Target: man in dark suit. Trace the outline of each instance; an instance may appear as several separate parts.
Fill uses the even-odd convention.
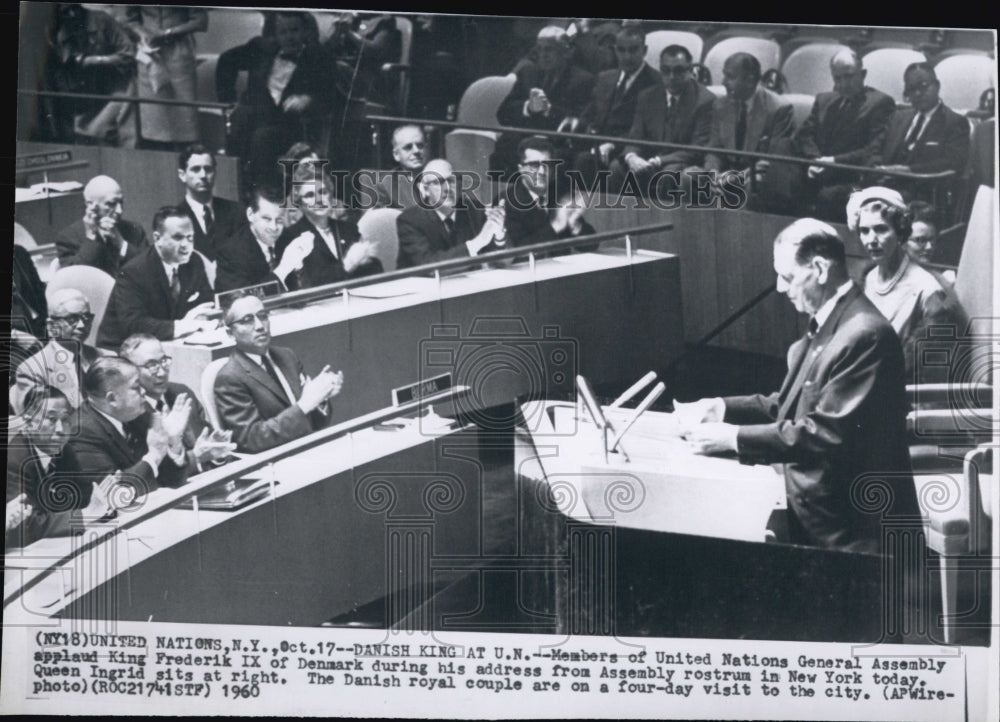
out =
[[[172,205],[158,210],[153,219],[154,246],[125,265],[115,282],[98,335],[98,344],[105,348],[117,348],[128,335],[139,332],[148,333],[164,340],[174,339],[197,331],[214,328],[215,324],[204,317],[213,309],[213,292],[208,280],[202,259],[194,253],[194,234],[192,222],[183,209]]]
[[[792,104],[777,94],[760,85],[761,67],[757,58],[748,53],[738,52],[727,58],[723,67],[723,84],[726,89],[726,97],[715,99],[709,145],[720,150],[729,149],[768,153],[774,144],[784,143],[791,138],[794,128]],[[795,170],[784,166],[772,169],[769,161],[761,159],[753,163],[753,172],[757,175],[755,186],[760,201],[766,205],[774,205],[773,196],[778,195],[787,198],[790,191],[788,184],[790,173],[781,171]],[[747,158],[708,152],[705,159],[705,168],[719,174],[739,173],[743,178],[741,182],[747,182],[751,164]],[[727,182],[725,176],[719,181]]]
[[[138,369],[139,381],[145,401],[145,414],[150,416],[154,413],[167,413],[183,394],[190,400],[191,410],[182,439],[184,446],[189,452],[190,459],[199,470],[225,457],[235,449],[235,445],[229,443],[231,432],[211,430],[203,408],[196,396],[187,386],[169,381],[169,371],[172,359],[164,351],[160,341],[153,336],[139,333],[128,337],[122,344],[119,352],[121,357],[131,362]]]
[[[637,112],[628,136],[633,142],[625,147],[622,157],[612,168],[616,186],[622,184],[626,170],[634,175],[642,191],[664,196],[668,189],[649,187],[655,183],[659,186],[671,185],[668,179],[661,175],[658,183],[653,179],[663,171],[673,174],[702,163],[702,155],[695,151],[658,149],[648,158],[640,154],[642,141],[651,141],[706,146],[710,139],[713,109],[715,97],[708,89],[698,83],[692,74],[692,56],[684,46],[668,45],[662,52],[660,58],[660,70],[666,90],[654,86],[642,91],[637,100]],[[684,184],[684,178],[679,178],[679,183]]]
[[[397,165],[386,174],[377,176],[375,187],[378,206],[404,209],[416,206],[414,185],[416,177],[424,167],[427,159],[426,140],[423,130],[419,126],[407,124],[395,128],[392,134],[392,154]]]
[[[440,158],[429,162],[416,183],[421,203],[405,210],[397,218],[399,245],[398,268],[405,268],[455,258],[474,256],[489,250],[494,250],[504,243],[504,208],[493,206],[484,212],[473,205],[470,197],[458,202],[455,178],[451,164]]]
[[[122,218],[124,198],[120,185],[112,178],[101,175],[91,179],[84,188],[85,213],[83,218],[69,225],[58,234],[55,241],[59,255],[60,266],[85,265],[96,267],[114,277],[120,267],[144,251],[149,245],[145,232],[140,225]]]
[[[676,416],[688,430],[684,433],[699,454],[736,453],[743,463],[783,464],[787,493],[789,542],[824,548],[874,553],[890,552],[883,548],[883,526],[888,518],[919,524],[920,514],[915,495],[906,438],[907,403],[904,385],[903,351],[892,327],[847,275],[844,246],[833,227],[813,219],[802,219],[783,230],[774,243],[774,261],[778,291],[787,295],[798,311],[811,317],[809,334],[790,347],[788,373],[779,391],[773,394],[700,400],[691,404],[675,404]],[[874,488],[886,501],[884,508],[867,508]]]
[[[215,380],[215,402],[222,425],[233,433],[237,448],[242,452],[257,453],[304,436],[325,426],[327,422],[326,401],[340,392],[343,381],[342,373],[333,373],[327,365],[315,378],[307,378],[301,363],[291,349],[272,347],[268,313],[259,299],[249,295],[236,298],[225,312],[224,322],[236,345],[234,352]]]
[[[111,473],[120,472],[120,483],[131,488],[137,497],[159,486],[174,487],[182,485],[187,479],[190,464],[182,441],[191,409],[191,400],[183,394],[168,412],[147,415],[138,371],[132,363],[117,357],[106,357],[96,361],[84,377],[84,388],[88,401],[81,409],[79,430],[68,443],[78,459],[83,482],[98,482]]]
[[[42,538],[70,534],[74,526],[103,517],[108,512],[108,493],[115,478],[107,477],[98,484],[86,485],[78,473],[79,463],[73,451],[65,445],[77,428],[76,414],[62,394],[54,388],[41,386],[31,389],[26,400],[27,409],[21,429],[7,444],[7,470],[6,503],[7,508],[6,545],[8,552],[15,548],[22,548]]]
[[[280,265],[285,251],[297,238],[310,233],[313,237],[312,250],[304,259],[301,270],[292,272],[284,281],[289,290],[314,287],[360,277],[381,273],[383,268],[375,253],[375,246],[361,237],[356,223],[349,219],[344,204],[334,196],[333,183],[323,169],[312,164],[299,164],[293,173],[292,198],[294,205],[302,210],[302,219],[283,230],[275,245],[275,253]]]
[[[185,196],[179,204],[191,220],[194,233],[194,248],[208,259],[214,262],[216,254],[215,247],[218,240],[232,235],[245,222],[240,204],[213,195],[216,172],[215,156],[201,144],[194,144],[187,147],[178,157],[178,177],[185,187]]]
[[[634,121],[638,96],[646,89],[652,87],[662,87],[662,79],[659,73],[645,62],[646,47],[644,31],[636,25],[618,30],[615,36],[614,49],[619,68],[602,71],[597,77],[589,102],[578,118],[567,118],[562,127],[572,132],[588,133],[611,136],[625,137],[631,129]],[[616,148],[614,143],[602,142],[596,148],[576,154],[574,167],[582,173],[584,180],[590,182],[599,170],[607,168]]]
[[[219,102],[235,101],[235,80],[240,70],[248,71],[247,88],[231,118],[232,128],[228,153],[242,158],[246,164],[247,177],[254,183],[273,183],[278,169],[276,160],[284,149],[313,135],[331,108],[333,87],[329,60],[318,44],[310,41],[309,20],[304,12],[278,11],[275,16],[273,37],[260,37],[223,53],[219,58],[216,73]]]
[[[283,194],[278,189],[267,186],[253,188],[246,212],[248,224],[242,226],[234,235],[220,241],[217,247],[217,273],[215,287],[217,293],[274,281],[280,283],[283,290],[288,288],[286,282],[293,273],[303,269],[304,259],[313,252],[314,236],[310,233],[303,233],[286,244],[279,259],[276,246],[284,228]]]
[[[965,172],[969,156],[970,134],[968,120],[943,104],[939,97],[940,85],[932,65],[926,62],[910,64],[904,73],[904,96],[911,102],[911,107],[897,109],[890,118],[884,144],[874,162],[877,169],[927,173],[954,170],[956,178]],[[889,178],[883,183],[909,195],[916,194],[929,200],[933,190],[933,185],[909,183],[903,179]]]
[[[834,84],[834,91],[817,94],[809,116],[795,135],[795,146],[800,156],[822,162],[858,165],[871,165],[883,146],[888,121],[895,108],[895,103],[891,97],[864,84],[866,73],[856,52],[843,49],[831,59],[831,72]],[[853,182],[858,178],[855,173],[809,165],[803,185],[806,203],[815,201],[817,212],[827,219],[843,221],[843,210]]]

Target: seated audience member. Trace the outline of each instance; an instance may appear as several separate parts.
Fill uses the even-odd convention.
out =
[[[392,155],[397,164],[388,174],[379,177],[376,185],[378,206],[406,209],[415,206],[414,182],[416,177],[424,167],[426,160],[426,140],[422,129],[415,125],[403,125],[395,128],[392,134]]]
[[[728,57],[724,63],[722,82],[726,90],[726,96],[715,100],[714,105],[709,143],[712,148],[722,150],[729,149],[769,153],[776,144],[779,148],[790,139],[794,131],[793,110],[791,103],[760,84],[761,68],[759,61],[749,53],[738,52]],[[791,175],[785,166],[772,170],[769,160],[761,159],[753,163],[753,172],[757,175],[755,186],[760,204],[769,207],[784,205],[790,192]],[[720,174],[738,174],[747,183],[751,165],[749,158],[728,156],[723,153],[708,152],[705,159],[705,168]]]
[[[243,296],[235,299],[225,313],[224,322],[236,345],[234,352],[215,380],[215,402],[223,428],[231,430],[239,451],[253,453],[260,452],[301,437],[327,425],[326,401],[339,393],[343,382],[342,374],[332,372],[327,365],[314,379],[306,376],[301,363],[291,349],[271,346],[269,315],[257,297]]]
[[[470,198],[458,199],[455,178],[451,164],[440,158],[428,163],[416,184],[421,203],[403,211],[397,218],[399,245],[398,268],[423,265],[451,258],[474,256],[505,245],[505,212],[502,206],[489,208],[485,212],[473,206]]]
[[[294,271],[302,271],[305,258],[313,251],[314,238],[306,234],[301,234],[286,245],[279,259],[276,246],[284,227],[283,199],[281,191],[271,187],[256,187],[251,192],[246,214],[249,223],[244,225],[233,235],[221,241],[217,248],[217,261],[216,292],[222,292],[277,280],[287,290],[286,282]]]
[[[952,338],[960,336],[966,329],[966,318],[959,304],[926,269],[911,260],[903,247],[911,232],[911,219],[899,191],[882,187],[870,187],[852,195],[847,206],[847,222],[876,265],[864,278],[865,295],[889,321],[900,338],[905,358],[905,375],[908,383],[947,382],[947,366],[923,363],[921,350],[950,345],[945,341],[928,340],[930,326],[947,326],[954,332]]]
[[[83,218],[69,225],[58,234],[55,241],[59,255],[60,266],[83,265],[94,266],[114,277],[121,266],[134,258],[149,246],[145,232],[139,224],[122,218],[124,202],[122,190],[118,182],[108,176],[100,175],[89,180],[83,191],[85,210]]]
[[[56,6],[54,22],[48,34],[48,55],[44,68],[44,90],[100,95],[129,95],[134,87],[135,71],[135,48],[126,31],[108,14],[99,10],[85,8],[79,3],[61,3]],[[43,128],[47,135],[45,139],[56,142],[106,143],[134,147],[135,141],[133,125],[127,118],[133,110],[130,104],[93,99],[41,97]]]
[[[584,206],[572,198],[555,199],[552,195],[549,180],[552,161],[552,147],[547,138],[537,135],[523,139],[518,148],[518,172],[513,181],[507,186],[505,198],[505,225],[508,243],[514,246],[524,246],[552,240],[592,234],[596,231],[583,218]]]
[[[968,163],[970,132],[968,120],[943,104],[939,97],[940,84],[930,63],[915,63],[908,66],[904,74],[904,97],[911,103],[911,107],[897,109],[890,118],[884,143],[875,162],[877,169],[921,173],[934,173],[951,169],[958,175],[964,173]],[[933,185],[915,183],[894,177],[887,177],[882,181],[908,195],[916,195],[929,198],[933,190]]]
[[[385,105],[389,100],[389,87],[381,83],[383,63],[399,62],[402,46],[402,37],[393,15],[385,14],[346,12],[338,16],[334,22],[331,34],[322,47],[333,63],[333,79],[338,95],[337,107],[343,112],[343,103],[356,99]]]
[[[573,51],[571,62],[576,66],[596,76],[609,70],[614,70],[621,59],[617,57],[615,44],[623,24],[607,21],[601,22],[588,18],[576,18],[567,30]],[[644,37],[640,27],[637,25],[627,28],[640,33]]]
[[[59,391],[67,400],[72,409],[79,408],[83,402],[81,379],[93,363],[104,354],[85,343],[90,333],[94,317],[86,297],[75,289],[61,289],[52,293],[50,310],[46,326],[48,338],[47,344],[35,354],[22,362],[17,368],[15,385],[10,391],[10,403],[16,414],[24,411],[24,399],[33,388],[50,386]]]
[[[639,94],[650,87],[662,87],[662,79],[658,71],[647,64],[644,59],[646,53],[645,34],[640,28],[632,27],[618,30],[613,36],[614,53],[617,59],[617,68],[604,70],[597,76],[590,99],[579,118],[569,118],[563,126],[571,132],[586,133],[609,136],[625,137],[632,128]],[[608,168],[616,150],[616,143],[602,142],[593,149],[577,154],[574,164],[589,183],[599,170]],[[574,44],[582,38],[577,35]]]
[[[194,463],[201,468],[227,456],[235,449],[235,444],[230,443],[231,431],[215,431],[211,429],[203,408],[196,396],[186,385],[169,381],[169,371],[172,359],[165,353],[159,339],[147,334],[134,334],[123,342],[120,349],[120,356],[135,365],[138,371],[140,384],[145,402],[145,414],[164,413],[170,410],[182,395],[186,395],[192,407],[183,435],[182,442],[193,458]]]
[[[637,99],[637,112],[628,136],[631,141],[624,149],[621,162],[615,162],[614,171],[618,186],[627,171],[634,175],[643,194],[648,190],[662,196],[670,189],[662,186],[678,185],[670,179],[662,178],[657,189],[647,188],[660,170],[675,173],[703,163],[703,155],[696,151],[656,149],[647,158],[640,153],[643,140],[701,146],[707,146],[710,139],[715,96],[705,87],[699,84],[692,74],[692,55],[681,45],[669,45],[660,54],[660,70],[665,88],[652,86],[643,91]],[[679,182],[686,185],[686,174]]]
[[[48,307],[45,295],[45,284],[41,280],[29,250],[15,243],[13,250],[11,324],[12,330],[24,332],[38,340],[44,337]]]
[[[300,165],[320,160],[320,156],[312,146],[305,142],[297,142],[288,149],[279,161],[282,167],[282,176],[285,181],[282,185],[287,189],[287,179]],[[284,226],[290,226],[298,222],[302,217],[302,211],[293,204],[292,194],[288,192],[286,196],[286,205],[284,219]]]
[[[938,242],[938,217],[935,207],[923,201],[911,201],[908,207],[909,214],[911,218],[911,229],[909,238],[906,242],[905,249],[912,259],[926,268],[946,290],[950,290],[955,283],[955,271],[949,270],[940,271],[931,268],[927,265],[933,263]]]
[[[214,328],[216,323],[205,318],[212,309],[214,295],[206,274],[202,258],[194,253],[194,236],[193,223],[185,210],[176,206],[167,206],[157,211],[152,220],[154,245],[123,267],[113,287],[98,335],[98,345],[105,348],[117,348],[126,337],[134,333],[148,333],[162,340],[170,340],[198,331]]]
[[[182,485],[187,479],[189,464],[183,440],[191,410],[191,399],[185,394],[179,396],[170,410],[164,413],[147,414],[138,371],[130,361],[116,357],[106,357],[95,362],[84,376],[83,386],[88,402],[81,407],[79,429],[68,443],[78,459],[81,477],[86,482],[99,482],[110,473],[121,472],[120,483],[131,488],[137,496],[161,486],[174,487]]]
[[[995,188],[995,146],[997,131],[995,118],[991,118],[976,125],[972,131],[971,148],[971,184],[973,191],[981,185]]]
[[[79,474],[79,463],[73,451],[65,446],[77,427],[77,413],[58,389],[41,386],[31,389],[26,399],[26,410],[20,431],[7,442],[6,529],[6,549],[22,548],[42,538],[69,535],[75,526],[101,518],[110,511],[108,495],[115,479],[111,476],[87,486]]]
[[[265,29],[273,28],[273,35],[268,32],[220,55],[216,71],[217,93],[220,102],[235,102],[235,80],[240,70],[248,71],[247,86],[233,115],[228,152],[243,159],[250,183],[271,183],[279,173],[276,161],[283,149],[314,134],[330,111],[331,91],[327,60],[319,45],[312,41],[311,18],[307,12],[276,11],[272,20],[265,20]]]
[[[348,279],[381,273],[383,268],[375,253],[374,245],[361,237],[356,223],[347,216],[348,212],[342,201],[334,197],[333,182],[323,169],[307,163],[298,165],[293,174],[292,192],[293,204],[302,211],[302,218],[296,223],[284,229],[276,242],[275,252],[279,265],[287,247],[304,234],[313,235],[312,251],[303,259],[301,270],[293,271],[284,280],[289,290],[319,286]]]
[[[517,70],[517,79],[514,86],[497,111],[497,118],[502,126],[556,131],[567,117],[579,117],[591,96],[594,79],[592,75],[570,63],[572,51],[566,31],[557,26],[547,26],[538,33],[534,60],[527,60]],[[515,150],[523,135],[505,134],[499,138],[490,166],[512,173],[516,162]]]
[[[245,222],[239,203],[213,196],[216,174],[216,158],[204,145],[194,144],[182,151],[178,158],[178,176],[185,189],[185,194],[178,206],[183,209],[191,220],[194,233],[194,248],[212,262],[215,258],[215,247],[218,240],[230,236]]]
[[[795,143],[799,156],[823,162],[870,166],[878,156],[884,143],[887,123],[895,108],[895,102],[891,97],[864,84],[866,72],[857,53],[845,49],[835,55],[829,62],[835,90],[818,94],[808,117],[796,134]],[[816,204],[817,213],[828,219],[839,220],[856,173],[819,166],[809,166],[806,173],[805,200]]]

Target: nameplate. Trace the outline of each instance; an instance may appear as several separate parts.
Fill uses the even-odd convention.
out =
[[[416,383],[393,389],[392,394],[392,403],[394,407],[435,395],[452,388],[453,384],[451,373],[447,373],[438,376],[416,382]]]
[[[254,296],[261,299],[280,295],[283,291],[281,284],[275,280],[271,280],[263,283],[231,290],[224,292],[215,294],[215,303],[218,308],[227,308],[234,298],[240,296]]]
[[[20,156],[16,157],[15,162],[15,170],[22,170],[44,166],[69,162],[73,159],[71,150],[63,150]]]

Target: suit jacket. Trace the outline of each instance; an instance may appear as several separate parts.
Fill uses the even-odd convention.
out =
[[[217,248],[217,271],[215,287],[216,292],[222,292],[262,283],[273,280],[283,284],[279,278],[271,271],[268,261],[252,233],[249,225],[244,225],[234,234],[218,243]]]
[[[920,522],[906,440],[906,414],[909,407],[905,396],[902,347],[892,327],[856,286],[841,298],[814,339],[803,338],[793,344],[788,353],[789,371],[778,393],[726,398],[725,422],[741,424],[738,434],[739,457],[742,463],[783,463],[792,542],[828,548],[870,552],[879,552],[884,519],[878,512],[866,511],[874,484],[888,497],[888,514],[911,515]]]
[[[66,448],[59,454],[53,457],[47,471],[43,470],[41,462],[34,448],[23,434],[18,434],[7,445],[7,474],[6,501],[9,502],[24,492],[33,512],[17,527],[6,533],[6,548],[22,548],[42,538],[69,534],[72,530],[72,510],[84,508],[89,504],[92,486],[83,484],[78,472],[79,468],[78,461],[72,449]]]
[[[183,384],[168,382],[164,395],[164,400],[169,407],[173,407],[177,397],[182,393],[186,393],[191,401],[192,407],[187,426],[183,438],[183,442],[186,449],[192,449],[197,439],[205,428],[209,425],[204,409],[197,396],[190,388]],[[147,397],[145,414],[150,417],[155,410]]]
[[[45,295],[45,285],[41,280],[30,254],[24,247],[15,244],[13,251],[11,323],[12,328],[19,329],[40,339],[44,337],[46,328],[47,306]]]
[[[526,61],[517,71],[517,79],[514,86],[498,110],[497,117],[501,125],[516,127],[555,130],[566,116],[579,116],[591,95],[594,79],[591,74],[568,63],[558,75],[547,79],[539,67],[533,61]],[[524,103],[528,100],[531,88],[543,88],[551,105],[548,115],[538,114],[524,115]]]
[[[913,172],[928,173],[952,170],[959,174],[964,173],[968,160],[970,141],[969,120],[942,104],[930,118],[912,150],[908,150],[905,140],[917,111],[912,108],[902,108],[895,111],[889,121],[884,143],[873,163],[883,165],[901,164],[909,166]]]
[[[304,232],[312,232],[315,237],[313,251],[304,259],[302,270],[290,273],[286,280],[286,285],[289,290],[314,287],[360,277],[381,273],[383,269],[380,261],[372,259],[361,264],[350,273],[345,271],[342,261],[350,246],[360,239],[360,234],[356,223],[347,219],[331,220],[329,226],[336,238],[339,257],[334,255],[313,224],[304,214],[299,221],[284,230],[275,245],[276,256],[279,262],[290,242]]]
[[[10,403],[15,413],[20,414],[23,410],[23,399],[30,389],[37,386],[51,386],[63,392],[72,408],[79,408],[84,400],[80,385],[81,374],[86,372],[94,361],[107,353],[83,344],[80,351],[81,361],[79,369],[75,354],[52,340],[36,353],[19,364],[16,371],[15,384],[10,391]]]
[[[122,471],[121,483],[131,485],[140,494],[159,487],[178,487],[186,481],[188,473],[187,460],[183,466],[176,464],[168,455],[160,462],[156,471],[142,458],[149,450],[145,440],[149,427],[149,417],[144,414],[125,425],[134,435],[135,443],[131,446],[124,436],[100,413],[88,403],[80,408],[80,427],[76,435],[69,440],[68,446],[76,455],[79,462],[81,482],[88,487],[118,470]]]
[[[791,137],[794,129],[793,110],[790,101],[759,85],[752,99],[752,103],[747,116],[743,150],[769,152],[772,140]],[[715,99],[709,144],[712,148],[727,149],[736,149],[736,128],[738,117],[738,104],[726,97]],[[705,163],[706,168],[718,172],[749,167],[747,159],[726,156],[722,154],[707,153]]]
[[[712,119],[715,96],[706,88],[691,78],[685,85],[677,100],[674,110],[668,117],[666,90],[662,87],[652,86],[641,92],[637,100],[637,111],[628,137],[635,141],[671,142],[689,145],[707,146],[710,140]],[[674,151],[661,149],[657,153],[663,162],[663,169],[681,169],[701,162],[701,154],[693,151]],[[626,147],[622,155],[640,151],[640,143],[632,143]]]
[[[194,244],[196,249],[210,260],[216,260],[216,245],[219,240],[226,238],[235,233],[246,221],[245,209],[239,204],[223,198],[213,197],[212,206],[214,217],[214,224],[209,235],[202,229],[201,220],[185,198],[178,203],[178,207],[185,211],[192,222],[195,236]]]
[[[266,450],[306,435],[326,425],[326,417],[318,410],[307,416],[295,402],[300,395],[305,374],[302,364],[290,348],[270,347],[270,356],[290,386],[295,399],[288,400],[281,387],[259,364],[237,349],[219,372],[214,385],[216,405],[222,426],[233,431],[233,440],[241,452],[255,453]]]
[[[98,333],[98,344],[105,348],[117,348],[129,335],[140,332],[150,334],[161,340],[174,339],[174,320],[181,319],[193,307],[213,300],[214,295],[201,258],[193,254],[188,262],[178,267],[178,275],[181,290],[177,304],[172,301],[169,280],[157,250],[151,248],[125,265],[120,272],[111,293],[103,320]]]
[[[378,182],[374,185],[377,198],[377,207],[389,207],[403,209],[411,208],[417,205],[414,184],[415,174],[396,167],[389,172],[377,177]]]
[[[606,70],[597,75],[590,101],[581,115],[578,132],[625,137],[632,127],[636,111],[637,101],[641,92],[650,87],[662,87],[662,76],[645,62],[637,77],[623,94],[616,91],[621,70],[617,69]]]
[[[124,219],[119,220],[118,229],[123,239],[128,243],[124,259],[107,244],[99,239],[88,239],[82,218],[65,228],[55,237],[61,267],[76,265],[87,265],[96,267],[115,277],[122,266],[151,246],[144,231],[140,225]]]
[[[221,102],[232,102],[236,100],[236,79],[240,70],[248,72],[246,91],[239,99],[240,105],[257,111],[273,120],[280,119],[283,113],[279,105],[275,103],[268,89],[268,80],[273,63],[278,53],[277,44],[257,36],[244,44],[226,51],[219,56],[216,71],[217,98]],[[313,97],[313,104],[308,113],[317,115],[328,109],[331,96],[331,87],[329,61],[324,51],[317,45],[307,45],[296,61],[296,67],[281,95],[281,102],[293,95],[304,94]]]
[[[551,201],[544,206],[534,200],[522,180],[518,180],[507,186],[505,199],[507,243],[514,247],[531,245],[548,241],[572,237],[572,233],[568,228],[557,234],[553,229],[550,222],[551,212],[554,207]],[[594,227],[584,220],[580,235],[589,235],[595,233]],[[555,252],[559,255],[565,252]]]
[[[820,93],[816,97],[809,116],[795,135],[796,145],[801,156],[809,158],[832,156],[838,163],[868,165],[878,156],[884,142],[887,123],[895,108],[895,102],[891,97],[870,87],[865,87],[862,93],[845,102],[838,94],[832,92]]]
[[[396,218],[399,241],[398,268],[406,268],[453,258],[468,257],[469,253],[465,242],[475,237],[481,231],[485,221],[485,216],[482,210],[467,204],[463,207],[456,209],[454,217],[455,229],[454,238],[450,238],[443,221],[435,210],[416,206],[405,210]]]

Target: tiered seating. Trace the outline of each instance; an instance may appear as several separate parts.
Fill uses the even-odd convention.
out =
[[[848,50],[847,46],[837,44],[819,43],[811,43],[795,49],[784,61],[781,70],[787,82],[789,93],[816,94],[833,90],[833,83],[829,65],[832,57],[842,50]]]
[[[865,83],[891,96],[899,103],[904,103],[903,91],[904,87],[903,76],[906,68],[913,63],[921,63],[927,60],[924,54],[910,48],[895,47],[875,49],[864,55],[862,59],[863,65],[867,72]]]
[[[704,40],[698,35],[692,32],[680,31],[661,30],[651,32],[646,35],[646,43],[647,47],[646,62],[656,69],[659,69],[659,60],[662,50],[669,45],[679,45],[685,47],[691,53],[693,62],[698,64],[701,60],[704,44]]]
[[[965,112],[978,108],[980,95],[988,88],[997,88],[997,67],[996,60],[985,54],[974,54],[968,51],[957,51],[953,54],[949,53],[940,59],[934,68],[941,85],[940,96],[944,103],[958,112]]]
[[[778,43],[773,40],[761,37],[741,36],[726,38],[713,45],[707,52],[702,63],[711,71],[713,84],[721,84],[723,67],[726,59],[736,52],[745,52],[757,58],[761,65],[762,72],[780,67],[780,61],[781,49]]]

